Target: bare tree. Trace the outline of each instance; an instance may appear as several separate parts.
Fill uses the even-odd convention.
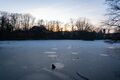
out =
[[[56,31],[59,32],[60,30],[60,22],[58,21],[56,21]]]
[[[19,28],[21,26],[17,23],[19,23],[19,14],[15,13],[11,13],[10,16],[10,22],[13,27],[13,30],[15,30]]]
[[[56,32],[56,31],[60,31],[60,22],[58,21],[49,21],[48,24],[48,30]]]
[[[42,19],[38,20],[38,24],[37,22],[38,26],[43,25],[44,25],[44,21],[45,20]]]
[[[71,30],[74,31],[74,21],[71,17],[70,21],[71,25]]]
[[[3,32],[5,31],[10,32],[12,31],[14,27],[11,25],[10,20],[11,22],[10,15],[10,14],[6,12],[2,12],[1,10],[0,15],[0,31]]]
[[[108,21],[107,25],[111,26],[118,27],[120,28],[120,0],[106,0],[107,5],[109,6],[108,11]]]
[[[23,29],[24,30],[28,30],[34,23],[35,18],[33,17],[29,14],[24,14],[23,16],[22,14],[22,18],[21,22]]]
[[[87,20],[89,19],[83,18],[84,19],[80,18],[76,21],[76,26],[78,31],[87,31],[91,32],[93,28],[93,25]]]
[[[69,25],[71,24],[68,23],[64,24],[64,31],[70,31],[67,29],[71,26]]]

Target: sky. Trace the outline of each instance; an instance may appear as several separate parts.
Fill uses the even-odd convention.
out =
[[[91,23],[95,24],[99,24],[104,18],[105,12],[106,14],[106,10],[105,1],[103,0],[0,0],[0,11],[5,11],[19,13],[29,13],[35,17],[36,17],[36,19],[53,20],[58,20],[62,22],[69,22],[71,18],[76,19],[82,17],[88,18],[91,22]]]

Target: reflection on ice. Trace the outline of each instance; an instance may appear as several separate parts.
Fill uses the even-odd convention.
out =
[[[110,49],[114,49],[116,47],[109,46],[111,47],[107,47]]]
[[[58,48],[52,48],[52,50],[58,50]]]
[[[120,53],[119,55],[120,51],[120,47],[118,46],[113,49],[107,49],[106,54],[107,54],[113,58],[120,59]]]
[[[100,54],[100,56],[108,56],[110,55],[104,54]]]
[[[70,44],[67,48],[67,49],[71,49],[72,47]]]
[[[57,52],[48,51],[43,53],[47,54],[55,54]]]
[[[77,55],[79,53],[76,52],[72,52],[73,55]]]
[[[48,57],[53,58],[57,58],[57,55],[52,55],[54,54],[50,55],[47,55]]]
[[[56,69],[60,69],[64,67],[64,64],[60,63],[56,62],[58,63],[53,63],[56,67]]]

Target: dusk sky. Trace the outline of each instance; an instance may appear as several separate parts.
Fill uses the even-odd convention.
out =
[[[58,20],[63,22],[67,22],[71,19],[69,18],[73,18],[75,19],[80,17],[84,17],[90,19],[93,24],[100,24],[98,23],[102,20],[103,20],[105,12],[106,13],[105,9],[106,11],[105,1],[103,0],[0,0],[0,10],[3,11],[13,12],[20,13],[29,13],[31,14],[38,19],[51,20]]]

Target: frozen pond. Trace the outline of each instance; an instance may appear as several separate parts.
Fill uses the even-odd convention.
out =
[[[0,80],[120,80],[120,43],[110,44],[106,43],[103,41],[91,41],[71,40],[38,40],[34,41],[0,41]],[[51,64],[55,64],[56,68],[55,70],[51,70]]]

